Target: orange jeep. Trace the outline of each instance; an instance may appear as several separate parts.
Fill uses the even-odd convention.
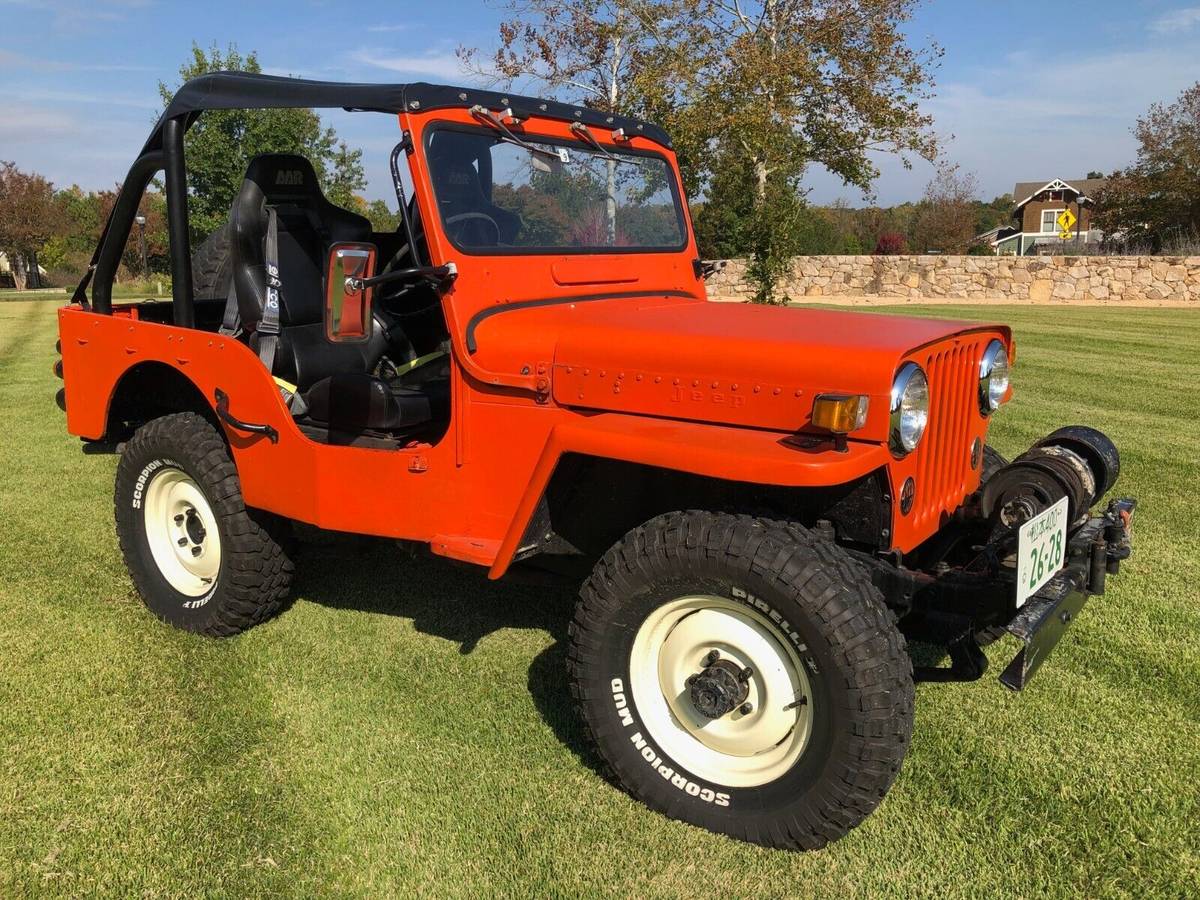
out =
[[[975,680],[987,666],[979,645],[1007,631],[1024,644],[1000,681],[1022,689],[1085,603],[1130,552],[1131,499],[1090,512],[1118,478],[1118,452],[1103,434],[1077,425],[1053,433],[1009,464],[986,445],[989,419],[1008,398],[1013,341],[1007,327],[710,302],[670,139],[652,124],[550,101],[437,85],[336,84],[221,72],[190,81],[174,96],[127,176],[85,279],[60,314],[62,405],[72,434],[119,449],[114,512],[124,560],[147,607],[166,623],[211,636],[233,635],[276,614],[291,588],[290,522],[426,544],[434,553],[487,568],[488,576],[576,577],[584,584],[570,631],[569,678],[587,730],[619,785],[657,811],[737,838],[780,848],[816,848],[840,837],[876,808],[899,771],[913,728],[914,680]],[[391,157],[401,225],[387,234],[325,199],[310,161],[290,154],[255,157],[223,228],[190,253],[184,133],[207,109],[335,107],[397,116],[400,137]],[[111,283],[146,184],[165,170],[173,299],[114,305]],[[905,639],[945,647],[947,665],[913,670]]]

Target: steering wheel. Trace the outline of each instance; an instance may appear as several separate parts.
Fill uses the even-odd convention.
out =
[[[471,246],[495,246],[500,243],[501,233],[499,225],[492,217],[480,212],[471,211],[447,217],[444,223],[448,231],[453,230],[460,243],[466,243]],[[472,230],[481,238],[474,241],[465,240],[465,233]],[[493,240],[488,243],[485,235],[488,230],[492,232],[491,236]],[[466,225],[460,229],[453,226]]]

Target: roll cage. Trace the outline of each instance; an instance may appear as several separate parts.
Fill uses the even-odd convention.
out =
[[[646,122],[585,107],[492,91],[415,82],[403,84],[336,83],[239,72],[217,72],[191,79],[178,90],[158,120],[127,175],[86,272],[73,294],[73,301],[100,314],[112,313],[112,283],[142,195],[153,176],[164,171],[172,279],[173,321],[179,327],[195,327],[187,202],[187,184],[184,135],[205,110],[309,108],[401,114],[444,109],[511,109],[519,118],[540,117],[616,130],[646,138],[670,150],[671,140],[661,128]],[[417,246],[406,204],[400,201],[402,225],[413,248]],[[405,145],[403,140],[391,154],[392,175],[399,186],[398,158]],[[91,284],[91,302],[86,291]]]

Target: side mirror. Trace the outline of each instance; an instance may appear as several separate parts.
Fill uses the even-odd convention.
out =
[[[370,338],[372,325],[371,307],[374,288],[361,283],[373,276],[376,259],[375,245],[363,243],[335,243],[330,249],[326,267],[325,292],[325,328],[327,339],[336,342],[362,342]]]

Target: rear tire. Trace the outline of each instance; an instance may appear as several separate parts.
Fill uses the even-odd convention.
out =
[[[227,297],[232,278],[231,257],[231,231],[230,226],[227,222],[211,234],[199,245],[193,254],[192,265],[193,296],[197,299],[223,299]]]
[[[287,596],[294,569],[285,549],[290,530],[286,521],[244,506],[236,469],[224,442],[211,423],[189,411],[157,418],[140,427],[125,447],[118,464],[114,496],[116,526],[122,552],[135,587],[149,609],[163,621],[182,629],[212,636],[228,636],[245,630],[277,613]]]
[[[602,558],[583,588],[571,628],[568,662],[571,685],[587,730],[618,784],[646,805],[669,816],[752,843],[784,849],[816,849],[845,835],[877,807],[897,775],[912,734],[914,695],[911,664],[902,637],[869,575],[836,545],[819,539],[798,525],[750,517],[694,511],[663,515],[630,532]],[[722,684],[745,684],[741,694],[724,694]]]

